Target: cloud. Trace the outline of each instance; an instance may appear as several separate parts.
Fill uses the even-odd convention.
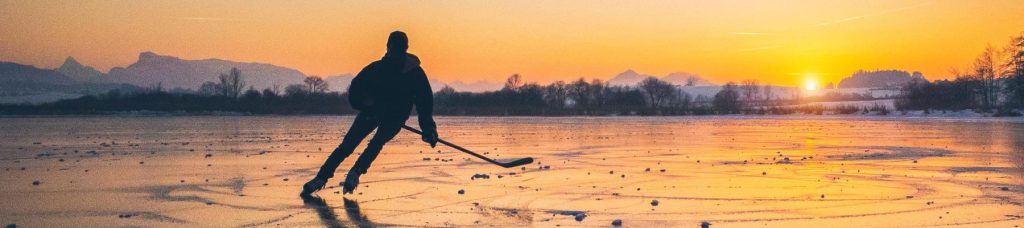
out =
[[[829,21],[813,25],[812,27],[820,27],[849,22],[869,17],[874,17],[898,12],[908,10],[925,6],[930,5],[934,3],[933,1],[925,2],[913,5],[902,7],[884,10],[872,13],[865,14],[843,18],[838,20]]]

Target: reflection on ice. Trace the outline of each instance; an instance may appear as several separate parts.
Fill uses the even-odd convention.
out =
[[[0,190],[3,222],[27,226],[184,226],[363,226],[386,225],[431,226],[474,225],[515,226],[605,226],[617,219],[630,226],[672,226],[697,227],[704,222],[724,227],[911,226],[967,225],[1008,226],[1020,224],[1024,215],[1024,124],[1018,119],[951,119],[796,117],[695,117],[439,118],[441,137],[499,160],[533,156],[537,162],[522,168],[502,169],[442,146],[432,149],[405,132],[386,147],[355,193],[342,198],[337,177],[317,196],[295,198],[303,181],[309,178],[339,140],[351,117],[57,117],[53,118],[0,118],[0,178],[6,186]]]

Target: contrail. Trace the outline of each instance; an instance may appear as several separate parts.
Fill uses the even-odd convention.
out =
[[[934,2],[931,1],[904,7],[897,8],[886,10],[881,11],[873,13],[849,17],[838,20],[831,21],[820,23],[810,27],[819,27],[836,24],[843,23],[860,19],[888,14],[907,10],[924,6],[933,4]]]

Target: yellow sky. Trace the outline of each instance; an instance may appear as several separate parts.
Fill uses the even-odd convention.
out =
[[[90,1],[0,0],[0,60],[56,68],[68,55],[103,71],[134,62],[139,52],[148,51],[190,59],[216,58],[268,63],[295,68],[309,75],[330,75],[355,72],[382,54],[388,31],[405,30],[411,38],[410,51],[420,56],[430,77],[445,80],[502,80],[512,73],[520,73],[529,81],[546,82],[584,77],[605,79],[627,69],[659,75],[677,71],[696,73],[718,83],[752,78],[779,85],[799,85],[807,75],[817,75],[820,84],[834,82],[858,69],[900,69],[922,71],[929,79],[948,78],[950,67],[965,67],[987,44],[1002,45],[1012,36],[1024,31],[1024,5],[1018,0],[954,1],[847,1],[843,0],[769,1],[320,1]]]

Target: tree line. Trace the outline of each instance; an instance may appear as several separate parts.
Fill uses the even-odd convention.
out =
[[[436,112],[447,115],[519,115],[542,116],[582,115],[593,116],[624,115],[699,115],[722,114],[787,114],[800,111],[783,106],[799,103],[798,96],[784,98],[777,95],[773,85],[761,85],[755,80],[747,80],[739,84],[728,82],[714,96],[692,95],[684,91],[684,86],[678,86],[654,77],[648,77],[634,86],[625,86],[611,85],[598,79],[588,81],[582,78],[570,82],[558,81],[545,85],[524,82],[519,74],[515,74],[508,78],[501,90],[481,93],[459,92],[450,87],[444,87],[434,94]]]
[[[678,86],[654,77],[647,78],[633,86],[611,85],[598,79],[588,80],[581,78],[570,82],[558,81],[545,85],[525,82],[519,74],[508,77],[502,90],[476,93],[457,91],[448,85],[434,93],[435,114],[442,115],[560,116],[573,115],[603,116],[626,115],[668,115],[834,113],[847,114],[859,112],[885,114],[890,112],[887,107],[875,105],[871,107],[806,105],[819,99],[835,101],[877,99],[869,95],[847,94],[827,94],[814,98],[802,97],[798,88],[785,97],[770,84],[762,85],[757,80],[746,80],[739,83],[727,82],[714,96],[692,95],[684,91],[684,86]],[[287,85],[282,91],[276,86],[259,90],[247,85],[242,71],[233,68],[213,81],[202,84],[197,91],[185,90],[166,91],[158,86],[140,90],[112,90],[107,93],[36,105],[24,104],[0,105],[0,114],[96,114],[144,111],[197,114],[224,112],[258,114],[353,114],[357,113],[347,103],[348,93],[327,91],[327,82],[316,76],[307,77],[301,84]],[[994,111],[1001,115],[1014,115],[1016,109],[1024,108],[1024,35],[1013,38],[1011,44],[999,49],[989,46],[975,61],[970,70],[955,71],[956,79],[935,81],[915,80],[903,86],[894,104],[898,110],[965,110]]]
[[[897,108],[903,110],[924,110],[928,112],[935,110],[975,110],[983,112],[994,112],[998,115],[1021,115],[1015,110],[1024,108],[1024,34],[1012,38],[1008,44],[1001,48],[997,48],[990,45],[976,58],[971,66],[965,70],[954,69],[952,73],[957,77],[952,80],[940,80],[932,82],[920,80],[911,81],[902,88],[902,94],[895,104]]]
[[[305,78],[303,84],[287,85],[283,92],[277,87],[258,90],[251,86],[246,89],[247,84],[241,71],[235,68],[219,76],[217,82],[206,82],[196,91],[178,89],[167,91],[159,86],[129,91],[113,90],[97,95],[89,95],[78,98],[36,105],[24,104],[0,105],[0,114],[103,114],[140,111],[153,112],[197,114],[229,113],[244,114],[272,114],[281,115],[304,114],[352,114],[356,112],[347,105],[347,93],[327,92],[327,84],[323,79],[314,76]]]
[[[765,105],[771,101],[772,91],[770,84],[760,88],[756,81],[745,81],[743,85],[727,84],[724,89],[713,97],[693,96],[683,91],[680,87],[653,77],[645,79],[635,86],[614,86],[597,79],[589,81],[582,78],[571,82],[558,81],[545,85],[525,82],[519,74],[510,76],[501,90],[477,93],[459,92],[446,85],[434,94],[436,115],[511,115],[528,116],[603,115],[690,115],[742,113],[754,104]],[[0,114],[98,114],[141,111],[194,114],[227,112],[232,113],[265,114],[352,114],[357,113],[347,103],[348,93],[327,91],[327,83],[321,78],[314,76],[306,78],[303,84],[287,85],[282,92],[277,86],[259,90],[247,85],[242,72],[236,68],[218,77],[218,81],[203,83],[197,91],[179,90],[166,91],[159,86],[133,91],[112,90],[106,93],[36,105],[23,104],[0,105]],[[774,104],[786,103],[781,99],[770,102]]]

